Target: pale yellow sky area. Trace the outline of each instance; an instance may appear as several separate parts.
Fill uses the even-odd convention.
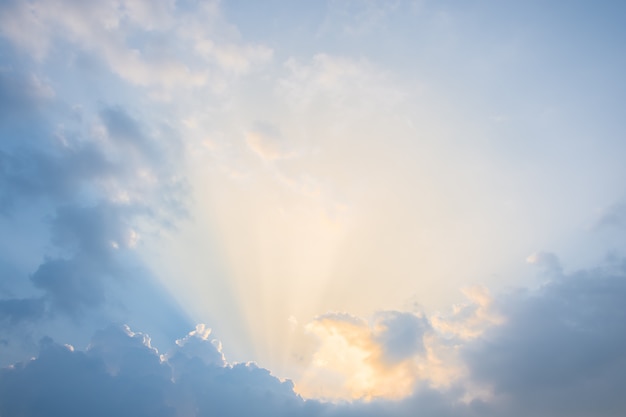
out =
[[[550,234],[566,226],[568,216],[547,218],[525,198],[530,186],[503,168],[482,136],[491,121],[474,121],[419,83],[403,83],[366,62],[318,54],[309,63],[290,60],[284,66],[285,73],[258,92],[243,91],[228,98],[238,113],[220,111],[199,102],[193,114],[181,118],[191,142],[188,146],[189,177],[195,197],[190,222],[170,238],[169,253],[157,252],[162,277],[184,274],[185,280],[164,282],[197,322],[215,322],[216,335],[224,341],[224,351],[229,360],[255,360],[280,376],[311,381],[312,376],[337,377],[310,367],[334,351],[345,349],[351,374],[357,374],[338,392],[363,397],[391,395],[378,383],[368,386],[374,372],[376,381],[403,381],[393,392],[408,392],[425,365],[432,367],[439,359],[432,355],[425,361],[388,367],[376,362],[369,346],[350,344],[313,319],[332,311],[368,318],[380,310],[444,311],[464,299],[460,289],[469,285],[516,282],[525,276],[504,276],[523,263],[536,241],[551,241],[542,224],[550,222]],[[438,323],[449,332],[454,324]]]
[[[229,314],[228,328],[217,328],[216,335],[224,340],[224,351],[231,359],[247,360],[251,357],[281,376],[294,378],[304,372],[309,380],[311,372],[308,368],[319,332],[303,333],[303,326],[316,316],[331,311],[344,311],[365,317],[382,308],[391,309],[404,308],[412,299],[432,309],[461,296],[446,293],[464,282],[454,275],[459,268],[472,271],[481,248],[475,244],[475,232],[449,209],[449,196],[434,182],[437,171],[420,143],[412,144],[412,129],[406,124],[394,125],[395,118],[388,114],[368,126],[362,120],[351,120],[338,131],[323,120],[304,136],[297,137],[299,120],[275,123],[276,136],[268,137],[254,131],[255,121],[248,128],[233,132],[240,144],[238,149],[225,148],[219,141],[209,149],[201,149],[196,156],[192,179],[196,200],[190,225],[172,237],[170,252],[159,255],[163,276],[185,275],[185,280],[166,283],[198,321],[211,322],[211,318]],[[385,395],[363,382],[353,381],[349,384],[366,384],[355,391],[366,396]],[[380,381],[399,378],[404,368],[398,365],[381,376]],[[245,349],[228,344],[240,340],[250,340]],[[406,153],[398,157],[391,147],[406,146]],[[231,175],[231,168],[245,167],[238,175]],[[326,341],[316,357],[331,348]],[[408,377],[403,393],[409,389],[413,379]],[[300,323],[295,330],[290,316]],[[324,113],[326,119],[337,116]]]

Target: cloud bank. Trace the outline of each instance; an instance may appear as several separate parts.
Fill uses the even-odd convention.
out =
[[[514,290],[494,298],[492,308],[497,310],[502,320],[469,337],[440,325],[420,314],[396,311],[380,312],[370,322],[344,314],[330,314],[319,317],[310,325],[323,341],[316,354],[316,366],[326,367],[342,379],[337,387],[352,390],[363,390],[366,382],[379,387],[355,401],[330,403],[302,397],[296,393],[292,382],[279,379],[252,363],[230,364],[223,355],[220,343],[211,338],[211,330],[202,324],[161,354],[152,344],[148,335],[131,331],[128,327],[108,327],[96,333],[84,351],[58,344],[47,338],[41,339],[39,356],[29,361],[15,364],[0,371],[0,414],[29,416],[50,415],[118,415],[207,416],[211,415],[256,416],[410,416],[587,416],[616,417],[624,414],[626,403],[622,393],[626,372],[626,336],[623,331],[626,314],[626,261],[620,260],[592,269],[555,277],[537,290]],[[436,379],[435,361],[442,355],[454,355],[441,366],[458,366],[457,372],[447,372],[445,381]],[[444,320],[460,322],[459,315],[469,324],[468,313],[456,308]],[[381,399],[393,389],[399,398],[393,401]]]

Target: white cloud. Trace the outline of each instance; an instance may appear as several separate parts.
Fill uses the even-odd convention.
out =
[[[544,269],[552,273],[557,275],[562,273],[562,268],[559,260],[557,256],[552,253],[548,252],[541,252],[536,252],[530,255],[526,258],[526,262],[530,264],[535,265]]]
[[[288,59],[284,65],[288,71],[288,75],[279,81],[278,92],[296,112],[306,111],[323,103],[325,110],[334,113],[340,111],[336,116],[343,117],[362,116],[370,112],[379,112],[384,109],[388,109],[402,100],[406,93],[397,88],[384,72],[365,60],[356,60],[344,57],[325,54],[317,54],[308,62],[302,62],[293,58]]]
[[[428,343],[432,343],[431,328],[426,318],[418,314],[394,311],[384,311],[376,314],[371,323],[357,317],[346,314],[328,314],[318,317],[305,328],[319,339],[319,344],[303,377],[297,383],[297,391],[307,397],[335,400],[348,398],[370,400],[378,398],[402,398],[410,395],[421,379],[427,380],[431,377],[424,371],[432,368],[428,363],[436,360],[436,354]]]
[[[139,0],[127,0],[119,2],[100,2],[92,4],[81,4],[66,0],[47,1],[17,2],[0,10],[0,18],[4,34],[41,61],[49,55],[57,40],[73,43],[81,50],[94,54],[105,62],[112,71],[131,84],[144,87],[159,87],[167,91],[177,88],[197,88],[207,86],[217,89],[222,82],[218,78],[247,73],[251,67],[270,61],[273,51],[264,45],[250,45],[234,40],[217,41],[212,39],[213,35],[224,37],[211,31],[211,23],[221,20],[214,7],[201,7],[191,12],[169,0],[154,2]]]
[[[267,123],[261,123],[259,122],[251,129],[246,134],[246,143],[251,150],[264,160],[268,162],[292,157],[296,154],[290,147],[289,143],[275,126]]]
[[[492,306],[493,300],[487,288],[480,286],[466,288],[462,290],[468,301],[468,302],[454,306],[450,315],[437,315],[431,318],[432,323],[435,329],[445,335],[466,340],[474,339],[482,335],[490,326],[501,324],[504,319]]]

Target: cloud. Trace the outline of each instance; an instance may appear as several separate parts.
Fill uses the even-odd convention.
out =
[[[33,273],[30,278],[35,287],[44,290],[45,298],[53,309],[73,315],[81,312],[85,309],[98,307],[104,302],[106,289],[104,283],[112,278],[126,276],[124,261],[114,252],[122,248],[130,251],[136,246],[138,235],[132,224],[141,216],[148,218],[153,217],[142,203],[131,205],[105,201],[94,203],[75,201],[80,195],[80,186],[90,179],[88,175],[80,176],[80,167],[69,165],[72,161],[67,159],[51,163],[56,157],[48,158],[44,156],[39,158],[42,162],[32,174],[24,176],[24,169],[20,170],[23,180],[19,181],[14,177],[7,180],[14,186],[7,190],[6,200],[16,205],[26,204],[29,200],[23,201],[24,197],[40,199],[47,194],[59,205],[52,209],[52,217],[48,223],[52,244],[64,255],[60,256],[48,256]],[[86,170],[94,169],[98,172],[103,173],[96,168],[87,166],[88,160],[82,160]],[[51,167],[43,176],[38,171],[46,167]],[[103,159],[102,154],[95,154],[99,161]],[[32,156],[26,159],[29,163],[34,160]],[[110,171],[103,175],[114,175]]]
[[[626,263],[615,254],[605,266],[567,274],[556,255],[544,251],[530,256],[527,261],[540,267],[550,280],[538,289],[491,294],[482,286],[465,290],[467,301],[439,314],[386,310],[365,318],[345,313],[323,313],[305,327],[316,340],[310,364],[295,386],[297,392],[339,401],[335,403],[302,399],[289,382],[252,363],[229,363],[218,340],[204,324],[168,345],[190,323],[169,294],[165,294],[142,256],[145,242],[159,239],[186,216],[189,196],[183,170],[189,138],[179,132],[180,120],[198,118],[196,135],[224,138],[224,147],[245,158],[252,152],[279,183],[307,197],[307,202],[329,199],[334,184],[351,191],[341,171],[356,176],[367,194],[373,179],[390,186],[386,195],[399,194],[383,171],[398,169],[404,184],[418,172],[408,170],[394,149],[407,150],[407,168],[439,160],[431,148],[413,148],[426,139],[439,142],[464,130],[451,127],[449,134],[408,135],[406,148],[393,140],[401,123],[428,123],[420,113],[401,111],[405,98],[419,91],[396,82],[364,53],[362,58],[298,51],[274,74],[259,72],[274,59],[272,47],[249,41],[222,17],[218,2],[126,0],[113,2],[41,1],[4,1],[0,6],[0,46],[4,60],[0,72],[0,340],[0,363],[35,357],[0,370],[0,415],[127,415],[392,416],[422,415],[441,416],[623,416],[626,412],[622,391],[626,382],[625,337]],[[352,16],[342,28],[351,35],[368,36],[384,25],[392,14],[406,10],[402,3],[335,4],[330,18]],[[247,131],[244,146],[226,143],[260,113],[270,120],[287,107],[291,123],[256,123]],[[597,228],[619,232],[625,223],[623,205],[617,205],[601,219]],[[441,63],[420,67],[432,54],[425,43],[415,73],[439,73]],[[287,159],[304,156],[300,149],[311,149],[321,169],[311,160],[297,167]],[[270,90],[279,108],[259,109]],[[226,92],[234,80],[256,75],[257,79]],[[412,103],[441,108],[423,95]],[[207,182],[215,191],[223,187],[212,176]],[[339,54],[347,44],[330,49]],[[94,328],[101,329],[86,343]],[[112,322],[130,326],[108,326]]]
[[[173,362],[161,358],[146,335],[132,332],[128,327],[107,327],[95,334],[87,350],[81,351],[57,344],[49,339],[42,340],[41,351],[38,358],[0,370],[0,414],[29,416],[46,415],[81,416],[87,415],[102,416],[118,415],[122,416],[229,415],[287,416],[304,409],[304,402],[292,391],[292,384],[278,380],[267,371],[252,364],[217,365],[203,362],[199,357],[191,355]],[[207,350],[217,351],[210,341],[198,337],[199,343],[205,343]],[[173,374],[179,375],[176,379],[172,379]]]
[[[335,56],[321,53],[316,55],[308,62],[302,62],[291,57],[283,64],[287,71],[287,76],[279,80],[277,91],[296,112],[310,111],[316,114],[320,112],[319,106],[323,104],[323,110],[330,112],[329,116],[347,118],[344,122],[358,120],[368,114],[380,114],[381,110],[390,108],[398,103],[403,99],[404,95],[385,72],[365,60],[356,60],[340,56]]]
[[[82,313],[84,309],[97,307],[103,303],[104,297],[102,286],[102,278],[98,277],[100,271],[91,269],[89,263],[82,263],[82,258],[69,261],[57,259],[47,261],[40,266],[31,278],[35,286],[44,290],[49,297],[54,310],[74,315]]]
[[[360,318],[346,314],[328,314],[318,317],[306,327],[308,331],[318,337],[319,345],[313,356],[312,361],[303,378],[298,383],[298,391],[305,396],[330,399],[351,398],[371,399],[381,397],[399,398],[408,395],[412,390],[417,379],[418,371],[414,360],[425,353],[424,337],[431,327],[423,316],[402,312],[388,311],[378,313],[371,324]]]
[[[196,416],[222,415],[227,416],[364,416],[385,414],[392,416],[404,416],[414,404],[382,402],[331,405],[314,400],[304,400],[296,394],[290,381],[281,381],[253,363],[229,364],[208,363],[193,355],[160,356],[145,334],[132,332],[127,326],[110,326],[96,333],[87,349],[83,351],[57,344],[50,339],[43,339],[40,345],[41,351],[37,358],[0,370],[0,414],[26,416],[50,415],[79,416],[83,415],[154,416],[185,415]],[[422,410],[447,409],[442,394],[426,392],[416,397]],[[199,344],[204,343],[207,351],[216,349],[212,343],[201,336],[206,333],[206,327],[200,325],[192,332]]]
[[[0,413],[10,415],[36,416],[41,415],[56,415],[77,416],[87,414],[97,416],[115,415],[160,416],[171,415],[173,410],[163,402],[163,387],[167,386],[169,380],[156,355],[147,347],[138,346],[135,339],[131,337],[121,340],[110,330],[107,335],[100,334],[94,348],[85,352],[71,349],[48,340],[43,343],[42,350],[37,359],[2,370],[0,374]],[[114,349],[119,359],[119,370],[114,374],[106,367],[111,355],[107,355],[107,349]]]
[[[238,74],[244,74],[248,72],[255,63],[263,63],[268,61],[272,58],[273,50],[263,45],[238,45],[233,43],[229,44],[217,44],[209,39],[202,37],[198,37],[195,44],[195,50],[199,55],[217,63],[219,67],[224,70]]]
[[[470,340],[480,336],[490,327],[502,323],[504,319],[493,307],[493,299],[486,287],[478,286],[465,288],[462,291],[468,302],[453,306],[451,314],[441,314],[435,315],[432,319],[433,327],[439,332],[446,336],[462,340]]]
[[[201,359],[205,364],[209,365],[226,366],[226,360],[222,351],[221,343],[216,339],[208,340],[212,330],[203,324],[198,324],[195,329],[187,334],[184,338],[176,340],[176,346],[172,351],[168,352],[166,356],[170,362],[185,361],[194,358]]]
[[[626,369],[626,336],[622,330],[626,315],[626,263],[622,258],[597,267],[568,274],[554,275],[548,270],[551,280],[535,290],[518,289],[490,297],[484,288],[465,290],[469,303],[454,307],[448,315],[439,314],[428,318],[412,313],[394,311],[379,313],[370,322],[348,314],[330,314],[319,317],[308,327],[320,340],[308,374],[295,386],[299,392],[334,398],[357,397],[371,402],[354,405],[364,414],[405,415],[418,408],[438,410],[431,415],[585,416],[589,415],[618,416],[626,410],[626,403],[620,393]],[[339,405],[333,408],[339,416],[344,411]],[[384,398],[402,397],[392,403]],[[329,391],[314,386],[315,381]]]
[[[382,347],[384,360],[391,363],[402,361],[412,356],[423,353],[425,351],[423,340],[424,333],[430,330],[430,325],[427,319],[423,316],[405,312],[388,311],[379,313],[374,317],[375,340]]]
[[[340,404],[335,405],[312,400],[304,400],[296,394],[290,381],[283,381],[271,375],[269,371],[251,363],[229,364],[208,363],[194,355],[161,355],[151,344],[148,335],[134,332],[127,326],[109,326],[95,334],[86,350],[78,350],[69,345],[60,345],[48,338],[41,340],[39,357],[0,370],[0,414],[31,416],[48,415],[81,416],[87,414],[97,416],[162,416],[181,415],[202,417],[214,415],[233,416],[340,416],[406,415],[418,404],[420,409],[442,417],[455,408],[446,404],[447,398],[440,393],[426,390],[405,403],[383,402]],[[209,351],[217,352],[215,345],[201,336],[206,333],[206,327],[199,324],[192,336]]]
[[[620,204],[616,204],[603,211],[599,219],[594,226],[596,230],[597,229],[613,229],[622,230],[626,225],[626,206],[625,202]]]
[[[289,158],[294,156],[294,151],[290,149],[289,144],[276,127],[268,123],[257,122],[251,130],[246,133],[246,143],[250,149],[265,161],[271,161]]]
[[[61,151],[61,155],[48,153],[37,149],[20,149],[1,153],[2,163],[0,174],[0,180],[4,186],[0,195],[0,209],[6,211],[20,202],[33,201],[39,201],[43,198],[51,198],[57,201],[71,198],[88,181],[106,177],[111,172],[113,165],[106,160],[103,155],[91,146],[87,145]]]
[[[115,74],[132,85],[169,91],[181,88],[185,89],[211,86],[216,90],[230,77],[246,73],[255,65],[263,64],[271,59],[272,50],[264,45],[252,45],[240,43],[236,36],[228,36],[228,29],[214,34],[214,28],[227,26],[222,20],[216,7],[210,3],[192,7],[167,0],[154,2],[139,0],[127,0],[119,2],[105,2],[94,5],[82,5],[69,0],[54,1],[8,2],[0,9],[0,19],[3,35],[41,62],[54,53],[59,42],[67,42],[75,48],[100,59]],[[23,27],[29,27],[30,31],[24,31]]]
[[[526,262],[530,264],[535,265],[549,272],[550,273],[558,275],[562,273],[562,267],[560,261],[557,256],[552,253],[548,252],[535,252],[527,257]]]
[[[339,26],[341,31],[350,36],[357,37],[361,37],[386,28],[389,16],[402,5],[406,5],[408,2],[390,1],[368,1],[364,2],[346,1],[339,2],[331,1],[329,4],[329,11],[327,16],[323,25],[323,30],[328,30],[334,26]]]
[[[44,312],[44,306],[43,299],[37,298],[13,299],[0,300],[0,321],[7,318],[12,324],[16,324],[23,320],[32,320],[40,318]]]
[[[401,311],[379,311],[369,320],[343,313],[326,314],[318,317],[306,327],[318,340],[318,345],[314,352],[311,362],[302,379],[297,381],[297,389],[303,396],[335,400],[345,398],[356,398],[368,400],[409,397],[417,387],[428,387],[446,389],[454,385],[462,386],[468,396],[479,395],[466,381],[468,371],[460,356],[460,348],[470,341],[480,337],[487,329],[505,322],[500,313],[494,310],[492,298],[486,288],[474,287],[463,290],[468,301],[453,307],[447,314],[434,314],[428,317],[421,313]]]
[[[626,335],[622,328],[626,318],[626,264],[621,260],[592,269],[580,271],[554,279],[536,291],[523,291],[515,292],[497,301],[507,320],[506,325],[492,328],[481,338],[466,347],[465,354],[473,379],[491,385],[496,396],[504,401],[510,409],[509,415],[618,415],[626,409],[626,403],[618,388],[623,386],[626,367]]]
[[[54,96],[53,88],[34,75],[21,74],[3,67],[0,71],[0,120],[4,120],[16,117],[22,117],[28,114],[39,110],[39,106]]]
[[[9,117],[3,112],[0,134],[0,219],[7,232],[0,237],[0,275],[3,279],[0,291],[0,330],[11,337],[0,346],[3,364],[19,355],[26,357],[33,352],[35,340],[53,329],[65,335],[73,328],[76,333],[69,341],[84,339],[78,329],[121,318],[129,322],[141,322],[160,337],[160,331],[148,323],[147,317],[169,312],[168,321],[163,323],[169,332],[173,324],[187,323],[180,311],[157,289],[159,285],[136,253],[141,245],[142,234],[169,227],[185,214],[186,194],[184,179],[172,170],[181,154],[181,145],[175,131],[167,128],[163,122],[151,123],[148,117],[134,114],[126,107],[118,105],[70,106],[65,96],[55,94],[50,86],[19,66],[15,58],[15,66],[0,69],[0,108],[11,109]],[[146,295],[154,297],[149,305],[141,300]]]
[[[476,309],[455,308],[448,318],[460,315],[457,325],[465,320],[472,328],[478,310],[488,305],[504,318],[470,337],[449,338],[450,330],[440,330],[421,314],[393,311],[378,312],[370,322],[345,313],[334,313],[320,316],[307,327],[322,340],[314,358],[320,365],[322,360],[335,374],[318,374],[329,389],[362,390],[360,400],[332,403],[304,399],[294,392],[294,385],[271,375],[269,371],[250,363],[230,364],[223,356],[220,345],[206,325],[200,324],[163,354],[154,347],[146,334],[131,331],[127,326],[110,326],[95,334],[86,350],[78,350],[43,339],[38,358],[0,370],[0,414],[32,416],[41,415],[175,415],[206,416],[210,415],[307,416],[324,415],[334,417],[387,415],[391,417],[421,414],[435,417],[560,416],[582,416],[616,417],[622,415],[626,408],[621,389],[626,381],[626,336],[622,330],[626,317],[626,263],[623,259],[590,269],[554,277],[542,287],[532,290],[513,290],[488,299],[483,290],[468,291],[468,305],[477,304]],[[428,368],[419,366],[453,352],[465,371],[453,375],[448,384],[434,384]],[[409,388],[401,399],[389,400],[380,395],[390,396],[409,381]],[[344,373],[344,386],[331,378]],[[387,383],[386,391],[368,384]]]

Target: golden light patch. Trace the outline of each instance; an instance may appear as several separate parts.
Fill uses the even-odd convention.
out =
[[[416,373],[416,364],[413,358],[395,363],[390,363],[385,360],[381,346],[377,343],[373,329],[363,320],[348,315],[322,317],[307,326],[307,330],[319,338],[320,344],[312,359],[311,365],[300,382],[296,386],[296,390],[305,397],[314,397],[335,400],[348,398],[370,400],[374,398],[401,398],[410,394],[414,385]]]
[[[459,354],[460,349],[465,341],[478,337],[489,327],[501,323],[503,319],[492,310],[492,299],[484,287],[474,287],[462,291],[468,299],[466,303],[455,306],[449,315],[427,318],[423,315],[409,312],[389,311],[377,313],[371,322],[345,313],[333,313],[320,316],[304,328],[318,339],[318,344],[311,357],[310,364],[295,386],[296,391],[304,397],[332,400],[359,399],[368,401],[376,398],[399,399],[410,395],[418,384],[426,384],[434,388],[448,387],[454,384],[462,384],[472,393],[469,398],[484,396],[485,388],[467,384],[468,371]]]

